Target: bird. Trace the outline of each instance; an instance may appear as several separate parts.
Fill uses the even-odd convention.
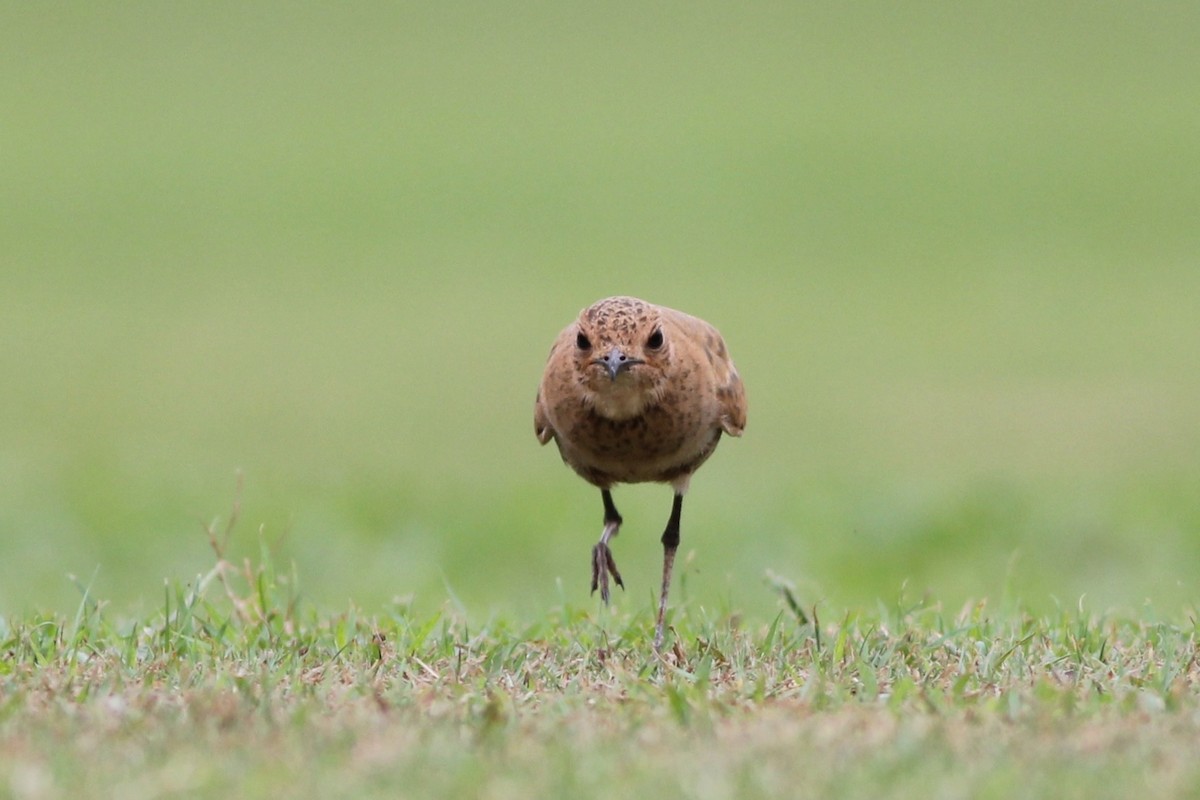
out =
[[[624,522],[611,497],[614,485],[653,482],[669,484],[674,492],[670,515],[660,541],[664,548],[662,582],[654,638],[655,652],[661,651],[673,564],[680,539],[682,504],[693,474],[712,455],[723,434],[740,437],[746,425],[747,407],[744,385],[718,329],[706,321],[677,310],[628,296],[605,297],[582,310],[576,319],[559,333],[551,348],[535,400],[534,421],[536,437],[543,446],[553,439],[564,462],[586,481],[600,490],[604,512],[602,535],[592,551],[592,594],[599,588],[603,602],[609,604],[609,577],[624,590],[624,584],[609,545]]]

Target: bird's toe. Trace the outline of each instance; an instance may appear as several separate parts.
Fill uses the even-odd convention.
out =
[[[604,542],[599,542],[594,547],[592,553],[592,575],[591,590],[593,594],[599,588],[603,602],[607,605],[610,601],[609,582],[610,575],[617,585],[624,589],[623,581],[614,561],[610,548]]]
[[[608,570],[611,574],[617,585],[624,589],[623,581],[611,552],[611,548],[605,547],[606,565]]]
[[[603,543],[599,543],[594,546],[592,553],[592,574],[591,591],[594,595],[598,587],[603,601],[607,606],[609,600],[609,594],[607,562],[611,556],[606,553],[607,548]]]

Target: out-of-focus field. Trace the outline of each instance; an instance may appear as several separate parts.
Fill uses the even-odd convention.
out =
[[[201,525],[227,513],[244,472],[239,547],[252,551],[258,527],[280,563],[295,562],[309,600],[323,607],[380,609],[399,597],[430,610],[451,601],[473,619],[586,602],[589,549],[600,530],[600,498],[533,438],[531,404],[549,341],[581,307],[607,294],[631,293],[704,316],[722,328],[747,383],[752,410],[745,439],[727,441],[695,480],[685,513],[678,602],[769,620],[779,603],[765,572],[795,581],[803,601],[835,610],[928,591],[954,607],[969,598],[1016,599],[1035,609],[1083,605],[1173,615],[1193,606],[1200,538],[1200,10],[1187,4],[1007,8],[753,5],[359,4],[352,8],[228,3],[94,5],[10,5],[0,17],[0,614],[75,607],[79,594],[68,573],[120,608],[143,610],[161,603],[163,579],[186,580],[212,563]],[[616,601],[627,612],[651,608],[669,494],[663,487],[633,487],[616,495],[627,523],[615,549],[629,591]]]

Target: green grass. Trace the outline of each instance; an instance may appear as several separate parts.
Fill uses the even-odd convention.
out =
[[[649,615],[596,614],[568,604],[523,620],[501,617],[474,627],[450,610],[425,616],[401,605],[379,613],[320,614],[296,599],[297,575],[277,572],[269,555],[237,566],[223,559],[217,540],[218,564],[193,584],[169,584],[161,609],[142,618],[119,618],[86,593],[74,616],[0,617],[0,783],[9,797],[166,796],[604,796],[652,793],[663,797],[880,796],[1063,797],[1188,796],[1200,787],[1200,771],[1193,757],[1199,715],[1195,624],[1158,623],[1067,608],[1045,617],[979,602],[951,611],[932,601],[903,599],[831,620],[799,605],[783,581],[784,610],[764,624],[689,608],[673,616],[671,645],[659,658],[652,651]]]
[[[1200,327],[1200,149],[1195,6],[1130,2],[1083,10],[1061,6],[690,4],[376,3],[326,8],[216,1],[192,8],[159,4],[10,4],[0,12],[0,622],[2,795],[294,793],[485,794],[787,794],[926,796],[1193,793],[1194,700],[1190,656],[1200,542]],[[658,663],[646,648],[670,495],[662,486],[618,489],[625,525],[614,550],[628,588],[606,612],[587,594],[588,550],[600,532],[600,499],[532,436],[532,399],[551,338],[581,307],[611,293],[632,293],[701,315],[721,327],[749,389],[749,425],[697,474],[686,504],[672,608],[681,651]],[[204,531],[236,494],[241,526],[203,590],[192,578],[212,558]],[[803,613],[820,621],[802,625],[780,593],[789,585]]]

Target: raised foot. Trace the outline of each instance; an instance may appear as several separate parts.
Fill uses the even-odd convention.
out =
[[[624,589],[624,585],[620,574],[617,568],[609,546],[603,542],[598,542],[594,547],[592,553],[592,577],[591,590],[593,594],[599,587],[603,602],[607,605],[610,599],[609,584],[609,573],[617,585]]]

